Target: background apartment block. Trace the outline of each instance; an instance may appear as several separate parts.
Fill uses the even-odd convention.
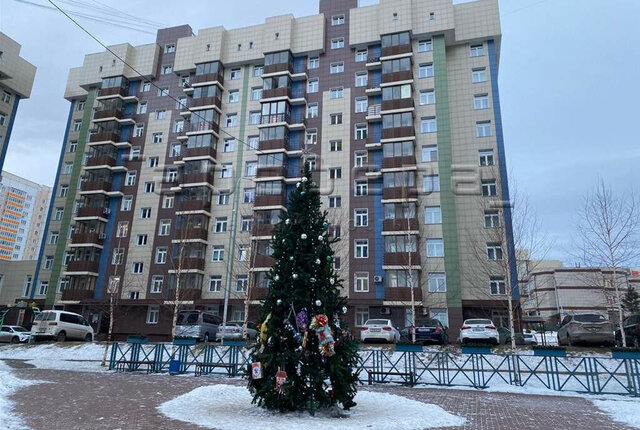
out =
[[[104,324],[104,303],[110,291],[117,291],[119,310],[115,323],[119,336],[141,332],[155,339],[167,337],[178,280],[183,308],[197,308],[222,313],[225,290],[229,292],[229,321],[243,321],[248,289],[251,321],[256,319],[259,302],[267,293],[267,273],[273,263],[269,241],[305,161],[311,164],[332,223],[330,234],[341,237],[335,264],[346,281],[351,327],[359,327],[367,318],[389,317],[400,327],[410,321],[412,290],[418,316],[440,318],[456,332],[465,317],[488,316],[504,322],[505,278],[480,275],[467,243],[480,240],[487,229],[505,231],[503,242],[486,244],[487,265],[512,252],[510,210],[489,202],[509,200],[497,81],[501,34],[497,0],[484,0],[452,6],[451,0],[382,0],[379,5],[357,8],[357,0],[320,0],[320,14],[301,18],[286,15],[266,19],[264,24],[233,30],[216,27],[193,33],[189,25],[160,30],[155,43],[136,47],[125,44],[110,47],[127,65],[107,52],[86,55],[83,66],[70,70],[65,96],[71,103],[42,259],[54,261],[49,269],[41,264],[31,294],[47,305],[81,312],[97,324]]]
[[[36,71],[36,67],[32,65],[20,57],[21,46],[16,42],[0,31],[0,172],[2,169],[10,137],[20,100],[30,97]]]

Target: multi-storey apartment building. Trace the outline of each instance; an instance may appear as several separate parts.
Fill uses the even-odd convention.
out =
[[[2,171],[5,157],[20,100],[30,97],[35,76],[36,68],[20,56],[21,45],[16,42],[0,31],[0,171]]]
[[[51,196],[51,187],[39,184],[5,171],[0,181],[0,260],[37,260],[43,236],[48,208]]]
[[[320,14],[301,18],[286,15],[266,19],[264,24],[231,30],[216,26],[193,34],[189,25],[160,30],[154,43],[136,47],[126,44],[109,47],[118,57],[106,52],[87,55],[82,67],[71,69],[65,96],[71,103],[43,256],[54,260],[50,271],[41,266],[32,290],[35,298],[46,298],[46,306],[60,306],[86,313],[100,313],[98,304],[114,292],[120,312],[114,318],[117,334],[143,333],[155,339],[168,336],[176,290],[182,306],[222,313],[227,293],[229,321],[244,320],[245,300],[249,300],[249,319],[256,321],[259,302],[267,293],[267,272],[273,264],[269,241],[305,161],[311,165],[332,223],[331,234],[342,237],[334,264],[344,277],[351,325],[358,328],[367,318],[389,317],[400,327],[411,321],[411,312],[441,319],[456,332],[465,317],[483,315],[504,317],[505,282],[517,282],[515,259],[506,276],[485,276],[476,270],[479,260],[470,255],[468,241],[479,239],[487,229],[503,231],[503,240],[482,245],[488,266],[514,253],[510,236],[508,192],[497,82],[500,34],[497,0],[482,0],[453,6],[450,0],[382,0],[378,6],[358,7],[356,0],[320,0]],[[51,217],[53,208],[64,208],[59,219]]]

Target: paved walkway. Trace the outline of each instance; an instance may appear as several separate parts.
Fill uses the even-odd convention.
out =
[[[211,376],[196,378],[192,375],[170,376],[163,374],[148,375],[144,373],[134,374],[90,373],[37,369],[16,360],[6,360],[17,376],[23,379],[39,380],[47,383],[29,386],[21,389],[12,396],[15,412],[21,415],[27,425],[35,430],[116,429],[128,430],[165,429],[196,429],[200,427],[169,419],[157,413],[156,407],[165,401],[188,392],[199,386],[222,383],[244,385],[243,381]],[[392,386],[365,386],[361,389],[389,392],[423,402],[435,404],[454,414],[468,418],[464,429],[491,430],[558,429],[621,430],[629,428],[613,421],[584,398],[537,396],[428,388],[407,388]]]

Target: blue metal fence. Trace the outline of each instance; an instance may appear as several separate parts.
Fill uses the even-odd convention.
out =
[[[640,357],[616,358],[588,356],[554,357],[550,356],[482,354],[478,353],[466,354],[442,351],[395,351],[379,349],[360,350],[360,359],[356,370],[362,382],[370,381],[377,383],[410,383],[443,386],[464,386],[478,388],[506,386],[517,386],[535,390],[569,391],[594,394],[611,394],[640,396]],[[151,362],[155,372],[168,372],[170,359],[179,360],[181,373],[195,372],[198,364],[202,373],[208,373],[233,376],[241,375],[249,362],[249,352],[241,346],[200,345],[132,344],[115,342],[111,349],[109,369],[124,368],[134,371],[140,369],[140,363]]]

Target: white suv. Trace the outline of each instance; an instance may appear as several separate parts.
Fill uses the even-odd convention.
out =
[[[41,312],[35,319],[30,333],[37,339],[47,338],[62,342],[68,339],[72,339],[88,341],[92,341],[94,336],[94,330],[81,315],[75,313],[55,310]]]
[[[488,341],[496,345],[499,344],[499,333],[492,321],[487,319],[469,319],[464,321],[463,325],[460,330],[459,341],[462,344],[477,341]]]

